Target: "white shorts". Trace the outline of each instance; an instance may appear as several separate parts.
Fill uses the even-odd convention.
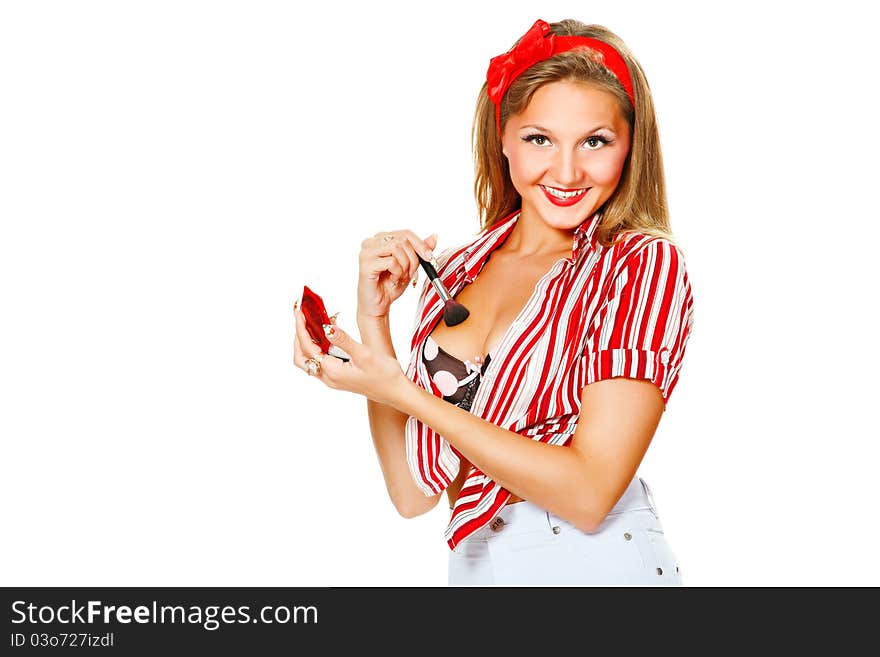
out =
[[[637,475],[595,533],[587,533],[552,513],[541,509],[527,500],[504,506],[493,521],[459,543],[449,556],[448,582],[450,586],[477,585],[546,586],[617,586],[682,585],[678,563],[666,540],[650,490],[644,481]]]

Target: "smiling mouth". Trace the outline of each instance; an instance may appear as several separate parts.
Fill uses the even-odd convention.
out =
[[[546,197],[555,205],[564,206],[569,206],[578,202],[592,188],[584,188],[573,190],[562,190],[555,188],[548,187],[544,185],[539,185],[544,192]]]
[[[576,197],[581,195],[591,188],[581,188],[566,190],[540,185],[543,189],[555,197],[565,199]]]

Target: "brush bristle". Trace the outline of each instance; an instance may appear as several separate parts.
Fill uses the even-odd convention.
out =
[[[449,299],[445,304],[444,311],[444,320],[446,325],[450,327],[457,325],[465,321],[469,315],[469,311],[464,306],[453,299]]]

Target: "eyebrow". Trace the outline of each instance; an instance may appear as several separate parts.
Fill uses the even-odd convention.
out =
[[[616,131],[606,124],[602,124],[584,134],[581,138],[583,138],[591,135],[597,131],[604,129],[616,134]],[[520,127],[522,128],[519,129],[534,128],[546,133],[553,134],[552,131],[539,125],[535,124],[529,124]]]

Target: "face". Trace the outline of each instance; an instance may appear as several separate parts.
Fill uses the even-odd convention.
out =
[[[615,97],[608,92],[584,85],[570,82],[553,82],[538,88],[524,111],[508,119],[502,137],[502,149],[508,160],[513,185],[522,197],[522,217],[540,221],[557,229],[572,230],[595,212],[613,193],[621,176],[631,141],[629,125],[621,114]]]

